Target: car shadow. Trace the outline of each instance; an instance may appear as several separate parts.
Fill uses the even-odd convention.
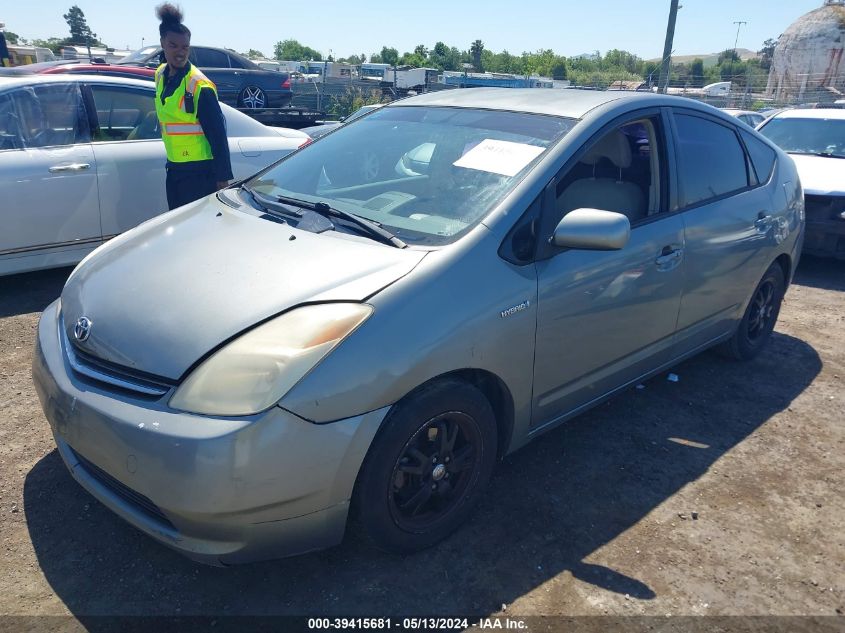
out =
[[[805,255],[801,258],[793,280],[795,284],[827,290],[845,291],[845,260],[837,260],[830,258],[822,258]]]
[[[655,598],[655,590],[637,577],[588,561],[601,547],[619,537],[682,488],[702,476],[717,461],[800,395],[822,369],[817,351],[803,341],[777,332],[764,352],[750,363],[734,363],[707,352],[674,368],[679,383],[659,376],[543,436],[501,462],[477,512],[466,526],[432,549],[402,557],[378,552],[351,535],[338,547],[289,559],[225,568],[200,566],[163,547],[119,519],[73,481],[55,450],[40,460],[27,475],[24,490],[26,520],[38,562],[53,590],[72,613],[93,627],[97,616],[122,615],[407,615],[490,614],[565,572],[595,589],[646,601]]]
[[[0,318],[43,311],[50,303],[59,297],[65,282],[73,269],[72,267],[62,268],[0,277]]]

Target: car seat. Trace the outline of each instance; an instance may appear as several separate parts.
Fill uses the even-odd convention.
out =
[[[592,167],[593,175],[588,178],[582,178],[571,183],[557,199],[557,208],[563,216],[570,211],[580,208],[591,208],[617,212],[626,215],[632,223],[647,216],[647,201],[641,188],[634,183],[623,180],[623,170],[632,167],[632,152],[627,136],[619,130],[614,130],[596,143],[580,161]],[[618,178],[596,177],[596,165],[603,159],[609,160],[618,172]]]

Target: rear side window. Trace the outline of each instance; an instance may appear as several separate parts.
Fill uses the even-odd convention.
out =
[[[141,90],[116,86],[91,85],[91,89],[97,113],[97,127],[94,131],[93,138],[94,142],[154,139],[160,139],[160,131],[155,109],[154,90]]]
[[[749,185],[746,157],[737,135],[731,128],[700,117],[675,113],[680,158],[679,177],[681,186],[682,206],[692,206],[745,188]]]
[[[775,162],[776,156],[775,151],[763,142],[745,131],[741,131],[742,137],[749,154],[756,173],[758,182],[762,184],[766,183],[771,176]]]
[[[196,65],[201,68],[229,68],[229,56],[223,52],[212,49],[198,47],[194,49],[194,53],[196,61]]]

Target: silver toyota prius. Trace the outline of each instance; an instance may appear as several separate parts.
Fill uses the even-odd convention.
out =
[[[227,564],[295,554],[338,544],[351,520],[374,545],[393,552],[413,551],[436,543],[463,523],[482,494],[498,459],[609,397],[713,345],[738,360],[752,358],[766,345],[800,255],[804,223],[803,191],[793,163],[781,150],[740,121],[707,105],[676,97],[636,93],[550,90],[472,89],[426,94],[388,105],[340,128],[234,187],[148,221],[96,249],[70,275],[60,298],[42,313],[34,362],[35,385],[61,455],[76,480],[107,507],[153,538],[201,562]]]

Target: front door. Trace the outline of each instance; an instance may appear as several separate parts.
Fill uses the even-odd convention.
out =
[[[663,119],[658,114],[629,122],[600,135],[557,187],[556,220],[575,208],[595,208],[627,214],[631,223],[630,241],[619,251],[563,250],[538,263],[538,306],[532,425],[536,428],[556,422],[670,360],[683,285],[684,227],[681,216],[667,212],[668,173]]]

